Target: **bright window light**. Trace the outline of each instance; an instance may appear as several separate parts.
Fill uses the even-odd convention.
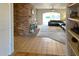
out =
[[[54,12],[47,12],[49,13],[44,13],[43,16],[43,24],[49,24],[47,23],[51,20],[60,20],[60,13]]]

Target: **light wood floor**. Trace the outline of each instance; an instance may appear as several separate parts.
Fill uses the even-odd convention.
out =
[[[29,37],[19,36],[15,36],[15,42],[14,40],[15,44],[14,43],[15,50],[15,54],[13,55],[18,56],[28,56],[26,55],[30,56],[34,56],[32,55],[37,56],[38,55],[39,56],[43,56],[41,55],[45,56],[48,55],[51,56],[55,56],[53,55],[57,56],[56,55],[60,56],[64,56],[65,54],[65,49],[64,51],[65,45],[61,43],[60,43],[49,38],[43,37],[44,38],[34,37]]]

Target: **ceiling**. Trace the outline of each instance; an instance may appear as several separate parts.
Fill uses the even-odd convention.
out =
[[[66,9],[67,4],[65,3],[32,3],[33,6],[37,9]]]

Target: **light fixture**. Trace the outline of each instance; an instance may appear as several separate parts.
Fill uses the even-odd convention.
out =
[[[54,9],[54,5],[51,6],[51,11],[54,12],[55,10]]]

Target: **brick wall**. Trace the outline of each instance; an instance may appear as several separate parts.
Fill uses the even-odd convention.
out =
[[[29,26],[30,26],[29,22],[32,14],[31,13],[32,9],[32,5],[31,5],[28,3],[14,3],[14,31],[16,35],[27,35],[29,32]]]

